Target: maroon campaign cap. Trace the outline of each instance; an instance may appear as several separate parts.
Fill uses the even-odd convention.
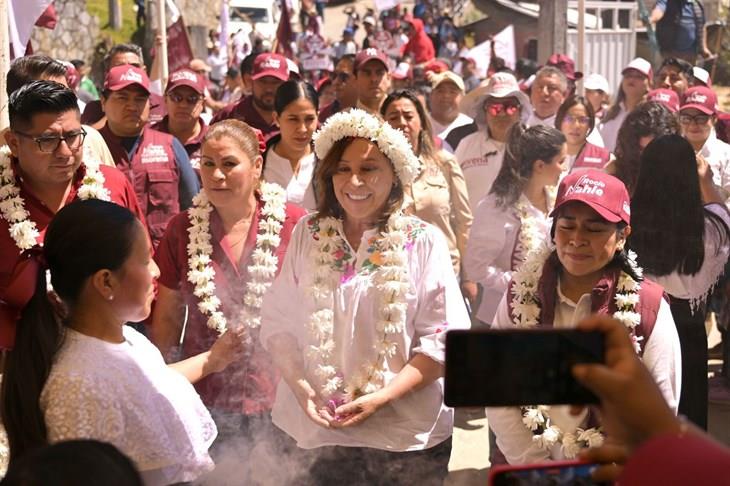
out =
[[[578,201],[587,205],[608,221],[614,223],[622,221],[630,225],[630,200],[628,192],[622,181],[615,177],[598,170],[591,169],[572,173],[563,178],[559,186],[555,206],[550,216],[555,217],[559,208],[572,201]]]
[[[255,80],[268,76],[274,77],[282,81],[287,81],[289,78],[289,70],[286,57],[279,54],[269,53],[262,53],[255,58],[253,68],[252,79]]]
[[[149,88],[150,82],[146,73],[143,69],[130,65],[126,64],[113,67],[109,70],[105,79],[103,89],[111,91],[117,91],[125,88],[131,85],[138,85],[148,93],[150,92]]]
[[[717,97],[712,89],[704,86],[696,86],[687,90],[685,94],[684,103],[679,110],[683,110],[691,108],[696,109],[705,114],[710,115],[716,114],[717,106]]]
[[[165,92],[166,93],[178,87],[183,86],[189,87],[199,94],[205,94],[206,83],[202,76],[191,70],[185,68],[174,72],[171,74],[166,87]]]
[[[680,106],[679,97],[676,92],[670,89],[661,88],[652,90],[647,94],[647,100],[658,102],[666,106],[672,113],[676,113],[679,109]]]
[[[379,50],[375,48],[368,48],[361,51],[356,55],[354,67],[355,71],[356,71],[363,65],[369,61],[373,60],[377,60],[381,62],[388,70],[388,59],[386,55]]]

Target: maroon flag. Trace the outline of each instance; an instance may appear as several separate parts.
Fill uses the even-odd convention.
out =
[[[287,4],[287,0],[281,0],[281,13],[276,35],[276,45],[274,51],[283,55],[289,58],[293,58],[293,53],[291,47],[291,42],[294,36],[291,27],[289,12],[289,7]]]
[[[38,19],[35,24],[35,26],[45,28],[52,30],[55,28],[58,19],[54,4],[52,2]]]
[[[168,69],[170,73],[187,66],[193,58],[193,53],[182,16],[180,16],[177,21],[171,24],[167,29],[167,47]]]

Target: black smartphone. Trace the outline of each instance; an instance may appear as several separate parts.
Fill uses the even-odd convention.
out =
[[[599,466],[595,464],[583,463],[575,461],[566,461],[516,466],[495,466],[490,471],[488,486],[539,486],[543,485],[600,486],[608,485],[609,483],[595,481],[591,478],[593,471]]]
[[[601,363],[605,361],[604,335],[599,332],[588,332],[571,329],[531,329],[527,330],[480,330],[472,331],[456,330],[448,332],[446,338],[445,381],[445,403],[449,406],[506,406],[572,404],[578,405],[599,403],[597,397],[573,378],[571,371],[572,365],[579,363]]]

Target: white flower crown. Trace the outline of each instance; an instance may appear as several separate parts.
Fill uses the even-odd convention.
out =
[[[326,122],[323,127],[313,135],[315,153],[320,160],[324,159],[336,142],[346,137],[363,138],[375,143],[383,154],[390,160],[394,167],[397,176],[404,187],[412,183],[418,175],[421,169],[421,164],[418,158],[414,154],[409,142],[403,133],[381,120],[361,109],[351,109],[351,110],[334,114]]]

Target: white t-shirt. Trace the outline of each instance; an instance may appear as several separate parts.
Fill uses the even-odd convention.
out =
[[[296,204],[310,211],[316,210],[316,203],[312,183],[312,179],[315,163],[315,154],[312,152],[300,160],[297,175],[293,172],[290,161],[278,155],[273,147],[267,151],[267,153],[263,175],[264,180],[271,183],[276,183],[286,190],[287,201],[291,203]]]
[[[642,360],[655,380],[670,408],[677,413],[681,383],[681,356],[679,339],[669,305],[666,301],[662,299],[654,327],[645,347]],[[496,433],[498,447],[510,464],[523,464],[552,460],[562,460],[564,456],[559,442],[549,451],[542,449],[532,440],[533,434],[522,422],[522,415],[519,407],[487,407],[487,416],[490,427]],[[558,282],[558,295],[556,305],[554,323],[556,328],[574,328],[583,319],[591,315],[591,294],[584,294],[576,304],[562,294]],[[551,406],[550,413],[553,423],[563,431],[573,431],[577,428],[585,426],[587,411],[578,416],[572,416],[569,412],[569,406]],[[507,294],[500,303],[492,328],[509,329],[515,327],[510,314]]]
[[[481,284],[483,290],[482,299],[476,314],[478,319],[486,323],[492,323],[498,306],[508,286],[513,270],[513,260],[521,225],[520,219],[514,207],[505,209],[497,206],[495,194],[488,194],[477,206],[466,249],[463,266],[466,279]],[[529,216],[533,218],[543,234],[548,237],[552,219],[531,204],[525,196],[521,194],[520,201],[525,202]],[[519,257],[524,260],[525,254]]]
[[[529,127],[539,125],[543,125],[555,128],[556,113],[551,116],[543,119],[538,117],[534,109],[533,109],[526,123]]]
[[[478,202],[488,194],[501,168],[504,154],[504,144],[490,139],[485,128],[462,138],[454,154],[462,170],[467,186],[470,207],[473,213]]]
[[[161,485],[192,481],[215,466],[207,452],[217,434],[216,426],[192,385],[184,376],[167,366],[157,348],[146,338],[129,326],[124,326],[123,333],[125,341],[117,344],[91,337],[67,328],[63,345],[56,357],[48,379],[40,396],[40,408],[44,415],[50,443],[76,439],[95,439],[113,444],[132,460],[142,475],[146,485]]]
[[[698,272],[694,275],[680,274],[675,271],[670,274],[661,276],[647,275],[647,277],[661,285],[669,295],[682,299],[687,299],[695,301],[705,299],[723,273],[725,265],[730,255],[730,244],[726,238],[724,244],[721,240],[721,234],[717,232],[712,221],[706,217],[704,235],[704,260]],[[730,215],[725,207],[716,203],[705,206],[708,210],[719,216],[730,229]]]
[[[451,436],[454,411],[443,404],[443,379],[439,379],[388,404],[357,426],[341,428],[324,428],[308,419],[284,379],[279,383],[272,413],[273,422],[297,441],[300,448],[311,448],[333,445],[376,448],[393,451],[421,450],[438,444]],[[414,217],[409,217],[407,263],[409,286],[407,297],[406,324],[403,332],[393,338],[398,346],[395,355],[386,360],[384,374],[387,385],[416,354],[422,354],[439,363],[444,363],[446,330],[470,327],[470,321],[453,269],[446,240],[439,229]],[[375,277],[380,274],[372,267],[378,260],[378,251],[370,240],[378,234],[376,228],[363,233],[357,252],[348,245],[340,222],[337,231],[345,242],[345,251],[334,249],[332,266],[346,268],[351,272],[330,270],[339,284],[334,290],[334,348],[332,360],[346,380],[374,360],[373,344],[383,336],[374,326],[380,315],[381,300],[375,288]],[[309,224],[312,215],[301,219],[293,231],[281,272],[264,298],[262,310],[261,341],[266,349],[270,337],[279,333],[288,333],[295,338],[301,351],[320,343],[312,337],[308,327],[309,316],[317,309],[309,290],[316,269],[312,255],[314,240]],[[305,373],[315,390],[319,390],[311,361],[304,355]]]
[[[713,172],[713,182],[720,188],[727,201],[730,196],[730,145],[717,138],[715,131],[713,130],[703,146],[699,153],[706,159]]]
[[[460,112],[457,117],[448,125],[444,125],[435,120],[433,117],[429,116],[432,127],[432,132],[438,136],[441,140],[445,140],[446,138],[453,129],[469,124],[473,122],[472,118]]]
[[[616,148],[618,132],[623,122],[629,113],[622,102],[620,105],[620,110],[616,117],[609,121],[603,122],[597,127],[603,140],[603,146],[611,152],[614,153]]]

